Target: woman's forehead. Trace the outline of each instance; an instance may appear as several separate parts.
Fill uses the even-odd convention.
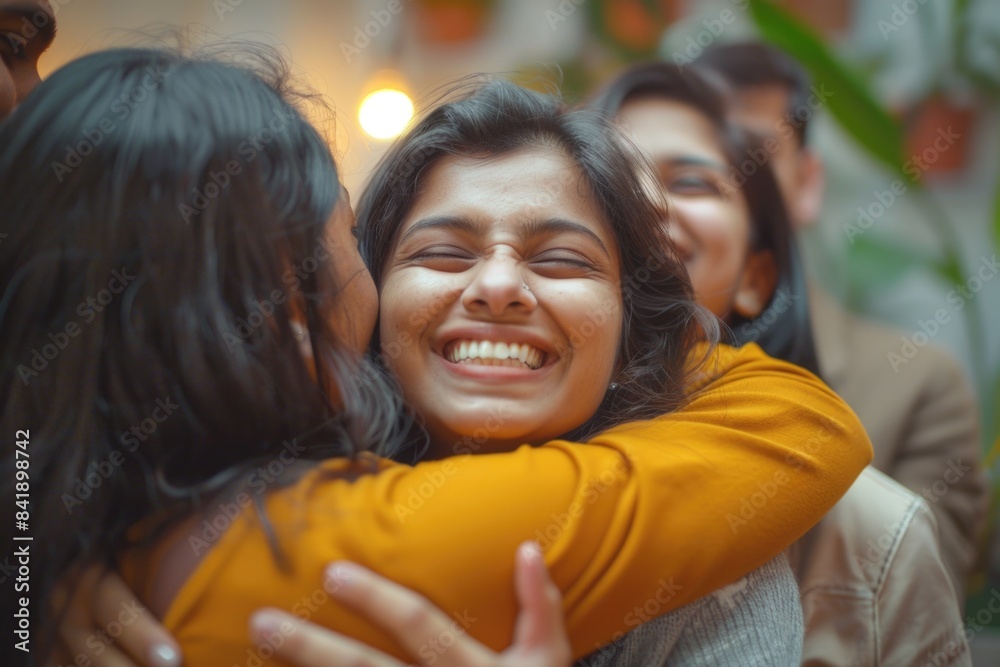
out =
[[[414,210],[442,206],[478,209],[495,217],[514,215],[523,217],[560,210],[587,218],[601,218],[601,208],[582,169],[562,151],[550,148],[531,148],[491,157],[444,156],[425,172]]]

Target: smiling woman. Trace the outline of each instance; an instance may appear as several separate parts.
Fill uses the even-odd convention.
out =
[[[642,63],[629,68],[611,81],[591,103],[616,121],[653,161],[661,191],[670,198],[673,215],[668,232],[679,249],[690,276],[698,301],[729,326],[732,343],[758,342],[767,353],[818,373],[806,299],[804,270],[793,239],[788,214],[782,202],[778,181],[769,167],[741,173],[736,170],[746,154],[756,146],[753,138],[727,118],[725,85],[708,75],[659,63]]]
[[[400,380],[405,396],[430,433],[430,457],[457,453],[471,437],[483,451],[497,451],[562,436],[582,439],[613,425],[670,413],[684,402],[689,378],[706,352],[695,353],[694,342],[717,337],[715,320],[693,303],[685,270],[659,222],[664,214],[660,201],[642,195],[651,176],[631,145],[596,113],[563,110],[555,98],[534,94],[502,80],[474,80],[453,90],[451,101],[432,110],[384,156],[358,204],[362,247],[382,298],[378,336],[381,358]],[[525,363],[497,366],[497,342],[509,358],[512,343]],[[488,438],[482,437],[487,418],[492,418]]]
[[[524,443],[541,443],[577,428],[596,412],[615,374],[623,306],[619,278],[620,266],[615,239],[573,161],[558,150],[543,147],[521,150],[489,160],[448,155],[434,164],[423,174],[422,189],[400,230],[400,239],[387,263],[382,285],[381,336],[384,344],[405,333],[414,341],[390,364],[410,402],[424,419],[432,443],[447,447],[480,428],[493,413],[499,420],[490,435],[489,450],[506,450]],[[583,338],[577,331],[591,313],[606,313],[606,324]],[[427,322],[413,316],[423,303],[441,302],[441,313]]]

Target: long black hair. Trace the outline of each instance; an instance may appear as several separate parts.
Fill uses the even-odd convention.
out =
[[[729,341],[736,345],[757,342],[770,355],[796,364],[818,374],[818,365],[809,317],[804,272],[788,215],[772,170],[768,163],[746,165],[747,158],[758,146],[754,137],[727,119],[728,92],[723,81],[707,73],[662,62],[650,62],[632,66],[609,82],[592,100],[591,105],[612,117],[618,113],[626,102],[640,98],[656,97],[674,100],[691,106],[711,122],[731,172],[731,185],[741,191],[747,203],[751,224],[750,242],[752,251],[768,250],[772,253],[778,272],[776,287],[762,312],[754,318],[746,318],[734,313],[729,318]]]
[[[691,349],[695,341],[718,336],[712,321],[694,301],[688,277],[661,225],[662,210],[648,195],[644,185],[646,165],[624,136],[600,114],[585,110],[570,110],[557,97],[528,90],[501,78],[476,77],[454,89],[387,152],[375,170],[356,208],[363,252],[377,284],[396,243],[398,233],[421,188],[421,175],[444,156],[459,155],[487,159],[528,147],[542,146],[564,151],[578,167],[615,236],[620,254],[624,320],[618,355],[617,387],[609,392],[593,417],[567,437],[581,440],[602,429],[628,421],[649,418],[675,410],[685,401]]]
[[[283,484],[293,479],[288,462],[352,455],[388,443],[397,427],[399,400],[384,379],[337,338],[330,319],[338,288],[330,271],[339,251],[324,244],[324,231],[341,192],[330,148],[294,105],[301,101],[288,86],[288,69],[279,53],[265,47],[245,47],[239,65],[164,50],[126,49],[99,52],[68,64],[42,83],[0,128],[0,333],[4,382],[0,386],[0,420],[4,434],[26,431],[30,456],[31,528],[34,539],[32,598],[42,602],[71,564],[112,563],[130,525],[152,514],[164,519],[161,529],[217,495],[254,481],[257,468],[266,467],[268,483]],[[315,355],[312,368],[304,361],[290,321],[303,315]],[[7,451],[2,465],[4,498],[14,497],[15,453]]]

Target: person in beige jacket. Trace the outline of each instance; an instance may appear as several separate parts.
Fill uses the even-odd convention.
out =
[[[945,563],[960,605],[964,604],[965,583],[976,557],[978,540],[988,501],[988,486],[981,462],[977,408],[972,388],[956,360],[933,342],[914,350],[904,349],[904,333],[852,315],[821,290],[810,284],[807,295],[821,376],[856,412],[872,438],[875,454],[873,465],[923,498],[935,515]],[[834,93],[821,84],[812,86],[803,69],[788,56],[772,47],[750,43],[709,48],[693,63],[698,69],[715,71],[734,87],[732,118],[762,136],[762,148],[755,156],[772,165],[793,224],[797,229],[813,224],[821,209],[824,175],[821,159],[805,142],[808,120]]]
[[[937,522],[926,501],[877,470],[869,466],[825,519],[791,547],[789,558],[798,579],[806,629],[802,665],[808,667],[897,665],[916,666],[971,665],[967,636],[937,538]]]

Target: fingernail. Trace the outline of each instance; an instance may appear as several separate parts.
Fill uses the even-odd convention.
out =
[[[530,561],[536,560],[541,558],[542,554],[540,545],[534,541],[529,541],[521,544],[520,548],[522,556],[527,560]]]
[[[328,582],[334,585],[333,593],[341,587],[348,587],[353,583],[357,575],[357,571],[348,564],[344,563],[336,563],[329,566],[326,571],[326,575]]]
[[[279,632],[282,619],[278,613],[268,610],[256,612],[251,619],[251,626],[258,635],[263,636]]]
[[[160,667],[180,667],[181,662],[179,654],[172,646],[165,644],[160,644],[152,648],[150,652],[151,664]]]

